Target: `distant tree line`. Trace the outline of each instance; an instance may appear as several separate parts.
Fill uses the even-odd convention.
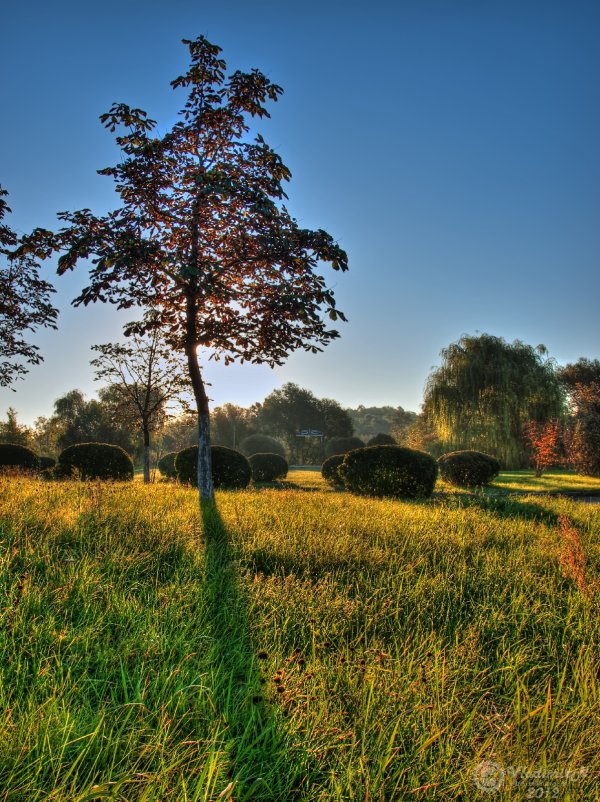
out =
[[[309,390],[288,382],[268,395],[263,401],[246,408],[230,403],[215,408],[211,417],[212,442],[250,454],[259,451],[279,453],[293,464],[320,464],[324,458],[366,445],[395,443],[438,455],[470,448],[495,456],[506,470],[532,466],[539,473],[556,464],[566,464],[585,474],[600,474],[600,361],[584,358],[560,368],[541,345],[535,348],[518,341],[511,343],[484,333],[476,337],[466,336],[442,351],[442,365],[432,371],[426,386],[421,414],[390,406],[345,409],[334,399],[318,398]],[[0,422],[0,441],[33,447],[40,455],[56,456],[63,448],[83,442],[103,442],[121,446],[144,468],[148,480],[151,465],[164,455],[197,443],[197,417],[186,413],[185,400],[180,399],[188,385],[156,343],[134,338],[128,348],[109,345],[95,347],[100,356],[93,361],[99,378],[112,381],[100,390],[96,399],[86,399],[80,390],[72,390],[56,400],[51,416],[38,418],[31,429],[18,423],[16,410],[9,408],[5,422]],[[153,354],[162,354],[160,364],[149,358]],[[150,364],[153,383],[145,378]]]
[[[401,442],[417,417],[416,413],[388,406],[351,409],[344,409],[336,400],[317,397],[309,390],[292,383],[287,383],[271,393],[261,402],[245,408],[230,402],[215,408],[211,416],[211,439],[214,444],[244,451],[261,437],[274,438],[280,445],[281,452],[294,464],[320,464],[324,457],[370,443]],[[136,384],[128,383],[115,367],[124,356],[122,350],[103,346],[100,350],[103,365],[102,378],[112,377],[113,383],[100,389],[97,398],[88,399],[77,388],[55,400],[51,416],[38,418],[32,428],[18,424],[16,410],[9,408],[6,421],[0,423],[0,441],[22,444],[46,455],[55,456],[66,447],[85,442],[103,442],[121,446],[140,464],[148,444],[143,425],[144,416],[139,407],[141,376]],[[156,462],[163,454],[181,450],[197,443],[197,423],[195,417],[184,411],[176,415],[167,416],[163,407],[158,407],[151,421],[153,439],[149,461]],[[163,397],[162,385],[158,384],[147,395],[154,399]],[[323,435],[299,437],[302,430],[316,431]],[[177,386],[183,392],[185,385]]]

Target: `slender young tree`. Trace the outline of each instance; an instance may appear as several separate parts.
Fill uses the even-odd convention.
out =
[[[152,432],[158,428],[174,405],[187,409],[182,396],[191,390],[189,379],[183,369],[181,357],[173,352],[164,342],[159,331],[154,329],[144,336],[133,335],[128,343],[104,344],[91,347],[100,355],[90,362],[95,369],[96,378],[106,382],[117,391],[119,411],[138,426],[142,433],[143,441],[143,469],[144,483],[150,483],[150,440]]]
[[[50,304],[51,294],[55,291],[52,285],[39,277],[39,265],[31,253],[16,254],[15,249],[18,239],[16,233],[7,225],[2,222],[6,214],[11,211],[4,199],[8,193],[0,185],[0,386],[9,386],[16,379],[23,376],[27,371],[26,364],[39,364],[42,360],[38,347],[27,342],[24,337],[25,333],[40,327],[56,328],[57,309]]]
[[[109,301],[121,308],[142,305],[168,334],[170,343],[185,354],[196,405],[199,428],[198,481],[201,499],[213,500],[210,457],[209,404],[197,349],[209,349],[212,358],[224,357],[225,364],[237,360],[280,365],[294,349],[319,350],[339,334],[327,326],[324,317],[345,319],[318,269],[321,262],[329,263],[336,270],[347,270],[347,256],[326,231],[302,229],[285,209],[283,183],[290,179],[290,171],[259,134],[251,140],[249,121],[268,117],[267,103],[276,100],[283,90],[257,70],[227,74],[220,48],[201,37],[193,41],[184,40],[192,59],[188,70],[171,84],[188,92],[179,120],[162,136],[144,111],[117,103],[100,119],[115,137],[124,157],[119,164],[99,172],[114,179],[123,206],[102,218],[86,210],[58,215],[67,225],[56,234],[37,229],[28,242],[29,251],[43,257],[60,250],[59,274],[74,267],[80,259],[93,259],[89,283],[74,304]],[[150,324],[146,320],[130,326],[128,332],[144,333]]]

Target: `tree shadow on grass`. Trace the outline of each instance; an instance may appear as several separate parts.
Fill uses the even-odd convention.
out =
[[[231,793],[236,802],[247,800],[281,801],[300,798],[318,777],[315,769],[311,768],[306,750],[298,743],[292,743],[291,734],[286,732],[283,717],[268,700],[268,679],[261,667],[270,664],[263,645],[254,644],[251,636],[247,601],[239,577],[239,569],[234,557],[229,534],[216,505],[203,503],[202,520],[206,559],[204,584],[212,626],[213,659],[212,696],[216,711],[226,729],[225,738],[231,764],[229,779],[234,783]]]

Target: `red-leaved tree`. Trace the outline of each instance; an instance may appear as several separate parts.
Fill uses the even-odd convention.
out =
[[[144,111],[117,103],[100,119],[111,132],[119,131],[115,141],[123,153],[122,162],[99,172],[114,179],[122,207],[100,218],[88,210],[58,215],[67,225],[57,233],[35,230],[26,247],[41,257],[60,251],[59,273],[72,269],[81,259],[91,259],[90,282],[74,304],[108,301],[123,309],[138,305],[150,313],[151,325],[146,319],[129,327],[129,332],[143,333],[156,323],[168,333],[170,343],[185,358],[195,399],[199,426],[198,482],[201,499],[212,500],[209,404],[197,349],[209,349],[211,357],[281,365],[291,351],[302,349],[317,352],[339,334],[327,326],[324,317],[345,319],[317,268],[325,261],[336,270],[347,270],[347,256],[326,231],[302,229],[286,210],[283,183],[290,179],[290,171],[260,135],[250,138],[249,120],[268,117],[267,102],[276,100],[283,90],[259,71],[227,73],[218,47],[201,37],[193,41],[183,40],[190,52],[190,69],[171,84],[188,92],[179,120],[162,135]]]
[[[523,427],[523,434],[531,450],[536,477],[541,477],[544,471],[556,464],[560,459],[562,428],[560,423],[556,418],[544,423],[533,421],[526,422]]]

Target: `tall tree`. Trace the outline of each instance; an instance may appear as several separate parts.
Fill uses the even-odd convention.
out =
[[[100,391],[101,399],[86,399],[80,390],[75,389],[66,393],[54,402],[54,413],[45,423],[44,430],[54,433],[58,449],[63,449],[74,444],[88,442],[100,442],[119,445],[131,454],[133,450],[132,431],[127,421],[118,420],[112,398],[106,398],[106,394]],[[40,431],[38,435],[43,436],[44,432]]]
[[[227,403],[222,406],[216,407],[211,413],[211,437],[215,444],[237,449],[242,440],[256,432],[256,414],[254,410],[241,407],[231,403]]]
[[[201,37],[193,41],[185,40],[190,56],[190,68],[171,85],[188,91],[180,120],[161,136],[145,111],[117,103],[100,119],[111,132],[120,131],[115,139],[123,154],[122,162],[99,172],[113,178],[123,206],[105,217],[96,217],[88,210],[58,215],[67,224],[56,236],[38,229],[28,241],[30,252],[47,257],[51,251],[60,250],[59,273],[73,268],[80,259],[93,259],[90,281],[74,304],[109,301],[124,309],[139,304],[152,312],[152,320],[168,330],[171,344],[185,354],[196,405],[199,429],[198,481],[201,499],[213,500],[210,457],[209,402],[198,357],[198,348],[209,348],[212,357],[278,365],[296,348],[317,352],[339,334],[323,320],[344,318],[317,267],[325,261],[336,270],[347,270],[347,255],[325,231],[302,229],[285,209],[283,183],[290,179],[290,171],[259,134],[251,141],[248,121],[268,117],[267,102],[276,100],[283,90],[257,70],[227,74],[220,48]],[[143,333],[150,324],[144,320],[128,330]]]
[[[34,421],[33,442],[38,453],[45,456],[57,457],[60,451],[58,440],[62,432],[62,427],[55,417],[40,416]]]
[[[600,476],[600,385],[593,382],[588,385],[580,384],[578,388],[575,414],[565,438],[569,458],[574,467],[581,473],[588,475]]]
[[[312,392],[289,381],[269,394],[257,410],[258,427],[260,431],[281,437],[286,443],[293,458],[301,462],[309,458],[311,462],[323,457],[322,440],[298,439],[297,434],[299,430],[313,429],[323,432],[325,437],[350,437],[353,431],[352,422],[348,411],[343,409],[339,403],[330,399],[318,399]]]
[[[594,384],[600,388],[600,360],[582,357],[574,363],[570,363],[558,369],[558,374],[567,391],[570,396],[574,406],[576,406],[576,399],[579,386],[589,386]]]
[[[569,364],[559,369],[559,376],[568,394],[572,413],[572,417],[565,438],[569,459],[577,470],[587,475],[600,475],[600,360],[594,359],[580,358],[577,362]]]
[[[2,222],[6,214],[11,211],[4,198],[8,193],[0,185],[0,386],[8,386],[16,379],[23,376],[27,371],[26,364],[39,364],[42,360],[38,347],[25,341],[25,333],[41,327],[56,328],[57,309],[51,305],[50,298],[54,290],[53,286],[39,277],[39,264],[31,253],[16,254],[17,235],[10,227]]]
[[[426,385],[424,411],[427,420],[434,428],[444,451],[474,449],[488,452],[495,456],[509,469],[527,466],[527,449],[523,434],[523,425],[527,421],[545,422],[552,418],[560,418],[564,411],[564,394],[557,377],[553,361],[547,358],[545,349],[542,345],[536,349],[517,340],[510,344],[498,337],[483,334],[479,336],[466,336],[442,350],[443,364],[432,372]]]
[[[164,421],[167,414],[182,405],[182,396],[190,390],[189,380],[182,369],[181,358],[166,345],[159,330],[155,328],[145,336],[133,335],[128,343],[104,344],[91,347],[100,355],[90,362],[95,369],[96,379],[106,381],[116,392],[115,402],[121,417],[129,420],[141,430],[143,441],[143,469],[144,483],[150,483],[150,436]]]
[[[175,452],[192,446],[198,442],[198,434],[197,417],[193,414],[184,414],[166,422],[165,426],[161,430],[157,438],[159,441],[159,453],[163,455],[170,452]]]
[[[23,446],[27,447],[31,447],[33,442],[33,434],[30,428],[25,425],[19,424],[17,417],[17,411],[13,408],[9,406],[7,413],[5,422],[0,422],[0,442]]]

